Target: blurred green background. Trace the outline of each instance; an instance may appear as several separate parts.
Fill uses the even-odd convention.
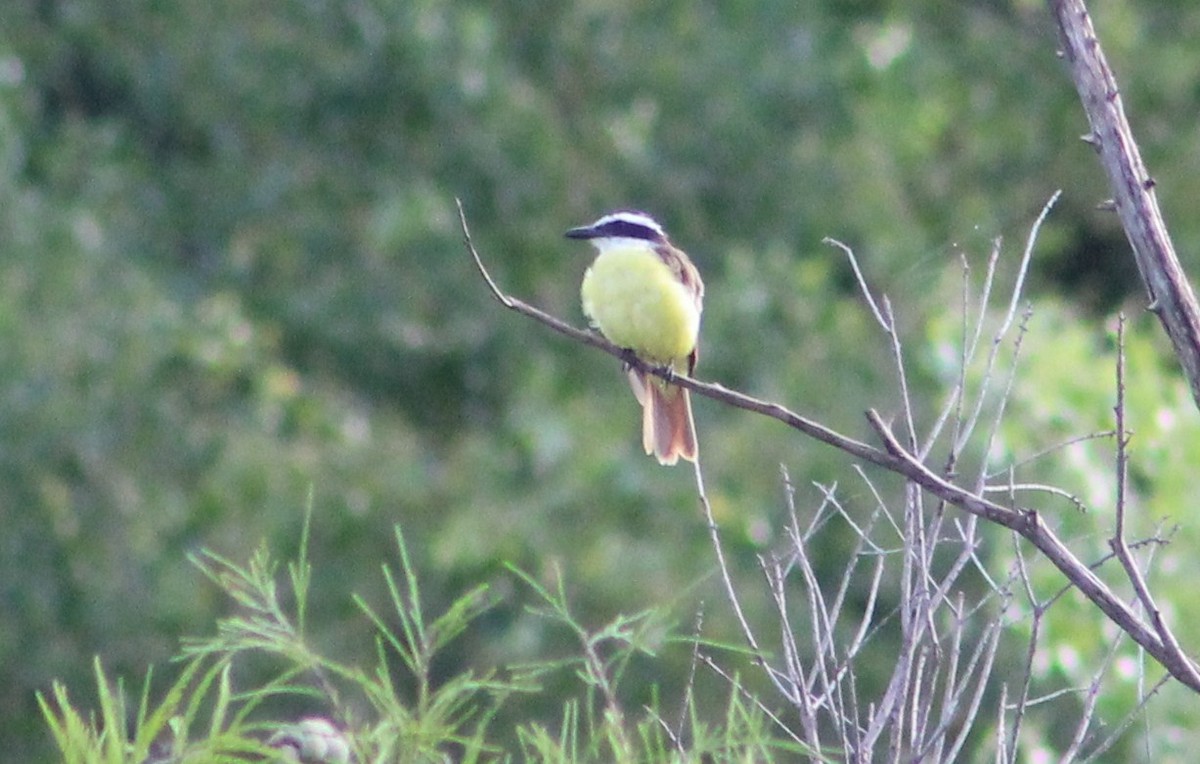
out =
[[[841,253],[820,243],[828,235],[853,246],[873,287],[891,298],[907,334],[914,396],[933,403],[949,381],[964,256],[978,279],[995,237],[1005,237],[1000,279],[1010,279],[1029,225],[1055,188],[1066,192],[1043,231],[1031,283],[1037,312],[1003,445],[1014,455],[1111,424],[1111,342],[1103,321],[1124,305],[1140,345],[1145,466],[1137,485],[1154,518],[1179,520],[1196,454],[1195,413],[1151,320],[1116,216],[1094,209],[1109,194],[1093,152],[1078,139],[1087,128],[1042,2],[763,0],[725,2],[352,0],[246,3],[223,0],[7,0],[0,14],[0,747],[23,761],[48,751],[33,693],[59,677],[86,696],[93,656],[135,680],[231,607],[184,557],[202,546],[239,561],[264,539],[281,556],[294,550],[312,491],[315,639],[351,657],[372,647],[348,593],[381,599],[380,562],[394,559],[391,525],[403,524],[432,609],[480,581],[510,582],[504,560],[540,575],[560,565],[585,622],[676,601],[685,627],[704,598],[714,634],[731,637],[687,470],[662,468],[639,452],[637,409],[613,359],[567,342],[495,304],[463,251],[453,197],[461,197],[478,246],[505,289],[579,325],[578,284],[591,252],[561,234],[617,206],[651,210],[695,260],[708,285],[699,376],[786,404],[865,439],[864,408],[896,412],[899,399],[885,341],[865,311]],[[1200,124],[1200,5],[1106,0],[1092,7],[1186,269],[1199,268]],[[701,401],[695,405],[710,491],[740,575],[755,583],[755,555],[779,543],[784,464],[806,503],[820,500],[808,483],[854,479],[847,460],[766,420]],[[446,672],[550,656],[556,636],[520,607],[529,594],[510,585],[498,608],[446,658]],[[1041,476],[1102,503],[1111,457],[1097,444],[1066,470]],[[651,679],[677,687],[689,656],[666,656]],[[1102,549],[1090,515],[1075,531]],[[860,484],[846,503],[871,503]]]

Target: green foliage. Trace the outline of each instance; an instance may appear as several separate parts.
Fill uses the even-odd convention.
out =
[[[550,761],[684,761],[706,754],[769,761],[778,753],[804,751],[803,746],[777,741],[764,716],[764,707],[733,692],[726,718],[703,724],[689,695],[679,723],[694,729],[691,742],[682,741],[652,706],[636,723],[628,720],[617,696],[632,658],[669,638],[661,614],[650,612],[619,618],[591,633],[570,613],[561,577],[552,593],[527,574],[512,570],[546,605],[536,614],[568,628],[580,640],[580,655],[524,667],[505,680],[466,673],[441,677],[434,664],[448,645],[479,621],[490,605],[487,587],[477,587],[458,598],[431,620],[421,605],[421,589],[399,526],[395,529],[400,575],[383,566],[393,611],[384,615],[356,596],[356,602],[376,634],[377,663],[366,671],[315,651],[306,637],[305,614],[314,573],[306,557],[307,529],[298,561],[288,564],[288,591],[280,592],[278,567],[262,547],[244,567],[207,552],[193,558],[209,579],[237,604],[239,613],[221,620],[216,635],[188,640],[180,676],[158,700],[147,677],[136,714],[129,714],[123,685],[111,683],[97,658],[95,667],[100,715],[87,715],[70,700],[66,687],[56,681],[49,697],[37,697],[64,762],[239,761],[275,756],[290,742],[302,751],[304,731],[339,741],[304,761],[345,762],[350,751],[359,762],[473,761],[502,758],[504,739],[491,729],[497,710],[514,696],[539,692],[538,678],[557,672],[573,674],[583,686],[583,698],[566,701],[557,736],[546,723],[527,722],[515,731],[521,753]],[[294,725],[284,720],[306,699],[337,720],[341,728],[310,718]],[[392,660],[399,659],[403,673],[395,673]],[[283,606],[284,594],[294,602],[293,609]]]
[[[53,703],[39,694],[38,699],[63,762],[71,764],[119,764],[148,761],[159,755],[170,757],[170,761],[233,761],[270,754],[270,749],[254,737],[255,726],[246,723],[242,713],[234,713],[234,705],[247,709],[254,707],[265,693],[252,693],[247,703],[245,698],[235,701],[231,688],[229,662],[219,662],[209,666],[199,659],[191,661],[161,701],[150,699],[150,676],[146,681],[136,715],[132,717],[126,707],[126,695],[120,683],[113,687],[98,658],[95,663],[95,678],[98,690],[99,718],[85,717],[79,709],[71,705],[65,686],[57,682],[53,686]],[[127,733],[132,718],[133,738]],[[205,714],[211,721],[203,724]]]
[[[478,243],[506,289],[580,323],[576,293],[585,260],[560,240],[562,230],[626,204],[652,210],[694,258],[709,284],[699,374],[811,412],[848,433],[865,435],[861,410],[898,406],[887,347],[862,309],[840,253],[819,243],[828,234],[855,246],[870,281],[914,333],[954,315],[957,255],[978,256],[996,235],[1017,236],[1054,187],[1067,189],[1036,258],[1035,294],[1059,293],[1070,306],[1049,330],[1071,347],[1043,352],[1090,370],[1031,368],[1012,426],[1068,438],[1112,401],[1100,386],[1091,316],[1140,297],[1115,216],[1093,210],[1106,193],[1041,3],[878,2],[584,3],[370,0],[355,4],[13,0],[0,13],[0,601],[0,747],[16,759],[37,760],[48,744],[33,693],[92,682],[97,654],[112,675],[132,675],[172,655],[179,636],[211,625],[223,605],[183,560],[202,547],[235,561],[294,542],[308,493],[317,514],[311,552],[327,576],[378,602],[393,596],[374,566],[390,555],[393,523],[404,522],[426,604],[443,613],[459,592],[504,579],[506,561],[540,575],[557,564],[579,589],[571,601],[581,622],[603,623],[671,601],[682,613],[715,596],[707,536],[684,477],[641,458],[634,405],[615,364],[498,311],[462,254],[452,198],[463,197]],[[1200,251],[1194,103],[1198,9],[1184,2],[1122,7],[1109,3],[1094,10],[1182,254]],[[739,583],[757,581],[756,556],[781,540],[780,462],[804,485],[850,475],[837,454],[795,439],[778,424],[696,403],[713,502]],[[1161,370],[1160,383],[1130,383],[1138,413],[1133,500],[1153,519],[1179,516],[1195,462],[1173,372]],[[481,628],[445,645],[437,673],[538,660],[567,639],[523,608],[535,596],[524,587],[501,596]],[[376,656],[372,640],[351,638],[359,612],[333,588],[314,587],[307,602],[305,636],[353,664]],[[1087,479],[1108,462],[1088,444],[1068,479],[1088,501]],[[938,395],[942,379],[933,361],[910,379],[915,397]],[[671,654],[661,661],[665,692],[684,686],[689,661]],[[1015,457],[1050,444],[1005,429],[1001,442]],[[730,620],[710,607],[709,633],[729,642]],[[540,698],[506,705],[516,719],[547,710]],[[1168,548],[1166,567],[1188,581],[1187,556]],[[769,597],[749,597],[751,616],[769,611]],[[862,494],[844,497],[853,512],[872,505]]]
[[[433,688],[433,655],[484,611],[486,589],[475,589],[454,602],[446,612],[428,623],[421,608],[415,575],[409,566],[406,548],[397,528],[396,540],[403,568],[403,595],[386,565],[383,571],[395,596],[393,603],[401,628],[394,633],[377,613],[359,602],[378,632],[378,664],[367,672],[316,652],[307,640],[305,618],[312,572],[302,547],[300,560],[288,566],[289,595],[294,601],[294,613],[284,606],[277,585],[277,566],[262,547],[244,568],[209,552],[194,558],[209,579],[238,604],[241,613],[221,620],[217,635],[190,640],[184,652],[187,666],[160,703],[149,701],[149,680],[133,725],[134,739],[124,739],[127,716],[121,688],[111,688],[97,662],[101,715],[93,726],[70,703],[63,685],[54,685],[54,706],[40,698],[62,756],[69,761],[143,761],[153,749],[173,761],[232,760],[247,752],[269,753],[267,732],[290,729],[276,716],[287,699],[313,699],[351,731],[348,736],[358,761],[421,761],[439,758],[447,746],[455,746],[469,761],[488,748],[484,737],[491,714],[481,710],[480,696],[494,696],[496,703],[522,687],[465,672]],[[397,655],[418,687],[415,700],[404,696],[404,682],[395,682],[389,663]],[[232,675],[248,670],[257,678],[248,687],[234,689]],[[269,657],[269,670],[254,659]]]

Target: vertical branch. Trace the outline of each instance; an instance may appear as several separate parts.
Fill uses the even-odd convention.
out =
[[[1068,63],[1090,125],[1090,132],[1085,139],[1097,150],[1113,191],[1113,204],[1133,249],[1136,262],[1149,296],[1149,308],[1157,315],[1173,345],[1196,402],[1200,406],[1200,308],[1176,255],[1154,192],[1155,182],[1146,169],[1126,117],[1115,78],[1105,58],[1083,0],[1047,0],[1058,26],[1063,55]]]
[[[1130,434],[1126,428],[1125,383],[1125,367],[1124,334],[1126,319],[1122,312],[1118,317],[1117,339],[1116,386],[1117,401],[1114,407],[1116,434],[1116,488],[1115,541],[1124,548],[1126,536],[1125,520],[1127,496],[1128,462],[1128,447],[1130,440]]]
[[[1015,560],[1014,564],[1016,576],[1024,588],[1026,598],[1031,607],[1029,635],[1022,675],[1022,683],[1017,701],[1013,704],[1014,718],[1006,738],[1003,725],[997,738],[1008,742],[1007,756],[997,756],[997,761],[1009,763],[1015,762],[1020,751],[1020,740],[1022,724],[1029,705],[1035,662],[1043,617],[1047,605],[1039,601],[1035,592],[1021,547],[1019,539],[1014,535],[1013,540]],[[1000,713],[1002,718],[1006,710],[1005,705],[1008,692],[1006,687],[1001,702]]]
[[[1130,437],[1126,429],[1124,328],[1126,319],[1121,314],[1118,325],[1117,348],[1117,402],[1115,408],[1117,436],[1117,453],[1116,458],[1117,486],[1115,530],[1109,544],[1133,586],[1137,599],[1149,616],[1152,626],[1162,641],[1163,646],[1183,670],[1187,671],[1189,679],[1200,683],[1200,671],[1185,654],[1172,631],[1166,623],[1155,601],[1143,574],[1131,552],[1126,537],[1125,519],[1127,508],[1128,445]]]

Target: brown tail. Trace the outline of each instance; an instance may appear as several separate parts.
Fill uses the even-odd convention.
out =
[[[643,408],[643,445],[647,454],[653,454],[662,465],[675,465],[680,457],[686,460],[696,462],[698,448],[688,390],[668,384],[655,377],[646,377],[636,370],[631,369],[629,375],[634,394]]]

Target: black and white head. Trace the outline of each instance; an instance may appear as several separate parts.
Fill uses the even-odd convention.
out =
[[[619,210],[603,216],[591,225],[568,230],[565,236],[574,239],[588,240],[601,252],[613,247],[643,245],[654,246],[668,243],[667,236],[660,224],[644,212],[633,210]]]

